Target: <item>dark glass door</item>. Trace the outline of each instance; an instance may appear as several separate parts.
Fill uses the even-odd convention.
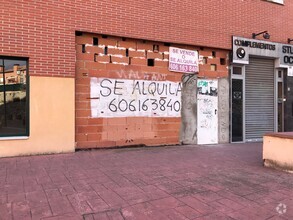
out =
[[[232,79],[232,95],[231,93],[232,99],[232,142],[242,142],[243,140],[243,80],[241,79]]]

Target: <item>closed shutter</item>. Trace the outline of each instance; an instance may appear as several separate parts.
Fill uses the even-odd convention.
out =
[[[274,132],[274,60],[255,58],[250,58],[249,63],[246,67],[245,82],[245,128],[246,141],[258,141],[262,140],[263,135],[268,132]]]

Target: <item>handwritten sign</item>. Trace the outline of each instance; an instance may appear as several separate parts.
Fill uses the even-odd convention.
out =
[[[180,117],[181,107],[181,83],[177,83],[168,81],[129,80],[123,79],[98,78],[93,77],[91,80],[90,94],[91,100],[91,113],[92,117],[131,117],[135,116],[158,117]]]
[[[196,51],[183,49],[172,47],[170,47],[169,50],[169,71],[181,72],[190,73],[194,73],[199,71],[198,66],[198,52]]]

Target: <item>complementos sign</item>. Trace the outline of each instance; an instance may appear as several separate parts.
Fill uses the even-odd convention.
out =
[[[233,63],[249,64],[249,55],[253,55],[267,57],[277,58],[279,62],[279,67],[284,67],[293,66],[293,46],[288,44],[283,44],[265,41],[263,41],[252,39],[243,38],[234,36],[233,39]]]
[[[183,49],[172,47],[170,47],[169,50],[169,71],[181,72],[190,73],[194,73],[199,71],[198,68],[198,52],[196,51]]]

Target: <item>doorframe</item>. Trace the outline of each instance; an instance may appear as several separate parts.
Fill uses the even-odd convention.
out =
[[[275,81],[274,85],[275,87],[275,91],[274,96],[275,96],[274,100],[275,110],[275,114],[274,121],[275,119],[275,124],[274,128],[275,132],[278,132],[278,115],[279,111],[278,110],[278,83],[281,82],[282,84],[282,131],[284,131],[284,96],[284,77],[285,69],[283,68],[275,68]],[[279,72],[281,72],[281,77],[278,76]]]
[[[216,99],[217,105],[216,103],[215,107],[216,112],[214,112],[214,109],[212,114],[215,114],[215,117],[217,124],[214,128],[217,128],[215,129],[216,133],[216,142],[212,143],[199,143],[199,141],[201,138],[200,133],[202,133],[200,128],[200,121],[201,121],[199,116],[201,111],[200,110],[201,106],[199,100],[199,84],[198,84],[197,88],[197,126],[197,144],[201,145],[218,144],[219,144],[219,80],[217,79],[209,79],[201,78],[196,82],[199,83],[201,80],[210,81],[208,82],[213,81],[217,83],[217,92]],[[206,97],[210,97],[209,95]],[[205,136],[207,135],[202,135]]]
[[[229,99],[230,105],[230,115],[229,113],[230,119],[230,126],[230,143],[245,143],[246,138],[245,135],[245,95],[245,65],[234,64],[230,66],[231,75],[230,80],[230,101]],[[238,79],[242,80],[242,130],[243,136],[242,141],[233,142],[232,139],[232,80],[234,79]],[[233,69],[234,71],[234,67],[242,68],[241,69],[241,74],[234,74]]]

